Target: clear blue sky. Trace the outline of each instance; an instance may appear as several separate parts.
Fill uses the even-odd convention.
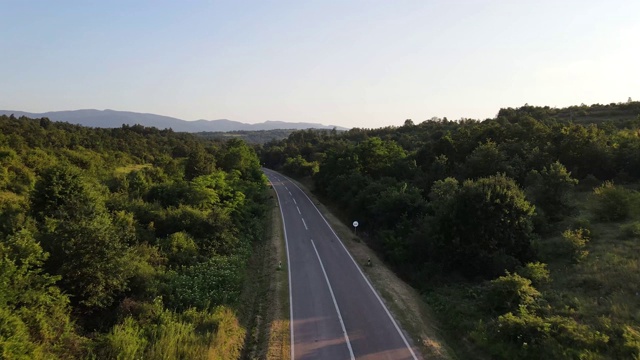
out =
[[[250,123],[272,120],[317,122],[348,127],[377,127],[402,124],[407,117],[419,122],[435,116],[453,119],[494,117],[500,107],[516,107],[524,104],[560,106],[640,100],[640,1],[574,1],[550,0],[460,1],[403,0],[365,1],[298,0],[294,1],[128,1],[0,0],[0,109],[36,112],[89,108],[158,113],[188,120],[225,118]]]

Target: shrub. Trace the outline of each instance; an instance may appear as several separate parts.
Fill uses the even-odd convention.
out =
[[[152,303],[129,303],[127,307],[131,315],[126,317],[123,322],[115,326],[108,334],[103,336],[97,344],[94,355],[98,358],[115,359],[203,359],[239,359],[244,342],[246,332],[241,326],[235,313],[227,307],[217,307],[213,311],[190,308],[182,312],[176,312],[165,309],[160,298],[156,298]]]
[[[35,357],[37,351],[39,350],[35,342],[30,339],[28,328],[21,319],[6,308],[0,306],[0,355],[2,358],[19,359],[30,359]]]
[[[594,354],[607,347],[609,340],[608,336],[585,325],[578,323],[574,319],[560,316],[540,317],[521,306],[516,312],[510,312],[500,316],[495,320],[486,325],[481,324],[472,335],[479,343],[486,347],[494,359],[584,359],[595,358]]]
[[[568,230],[564,231],[562,235],[563,241],[563,253],[569,255],[574,263],[577,263],[583,260],[587,257],[589,253],[586,249],[586,245],[589,240],[590,232],[585,229],[581,228],[576,230]]]
[[[593,209],[594,216],[599,220],[606,221],[619,221],[628,218],[631,212],[633,201],[634,203],[635,194],[624,188],[616,186],[608,180],[599,187],[594,189],[594,193],[596,200]]]
[[[118,324],[104,337],[102,346],[103,350],[102,357],[110,359],[123,359],[130,360],[143,358],[145,349],[148,343],[144,335],[143,331],[135,320],[131,317],[127,317],[122,324]]]
[[[170,235],[165,239],[161,240],[161,247],[163,251],[167,256],[171,265],[193,265],[197,261],[198,253],[198,247],[193,238],[187,232],[178,232]]]
[[[623,331],[624,346],[623,348],[629,357],[629,358],[638,359],[640,358],[640,329],[636,327],[628,325],[624,325]]]
[[[506,311],[512,311],[521,306],[526,306],[534,304],[537,298],[541,296],[540,292],[533,287],[531,280],[523,277],[515,273],[511,274],[508,271],[507,274],[491,281],[486,290],[485,297],[485,307],[490,310],[499,313],[503,313]]]
[[[528,263],[517,271],[519,275],[530,280],[534,286],[538,286],[547,283],[551,281],[550,277],[550,273],[547,267],[547,264],[538,262]]]

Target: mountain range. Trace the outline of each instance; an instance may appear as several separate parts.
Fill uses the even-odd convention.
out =
[[[33,113],[21,111],[5,110],[0,110],[0,115],[13,115],[17,117],[25,116],[31,118],[39,118],[46,117],[53,121],[58,121],[90,127],[109,128],[121,127],[123,124],[130,125],[138,124],[147,127],[155,127],[159,129],[170,128],[177,132],[215,132],[272,130],[277,129],[296,129],[296,130],[313,128],[318,129],[326,129],[349,130],[346,128],[337,126],[303,122],[266,121],[261,123],[251,124],[226,119],[210,120],[202,120],[189,121],[156,114],[109,110],[82,109],[84,110],[56,111],[41,113]]]

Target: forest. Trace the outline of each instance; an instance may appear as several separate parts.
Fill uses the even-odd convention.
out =
[[[374,129],[355,128],[345,132],[296,131],[286,139],[268,142],[259,148],[260,158],[265,165],[304,182],[347,224],[359,220],[358,235],[419,292],[435,313],[447,341],[458,358],[527,359],[640,359],[640,192],[640,101],[623,103],[583,105],[560,109],[529,106],[500,109],[495,118],[485,120],[433,118],[417,124],[407,118],[403,126]]]
[[[247,275],[247,263],[255,246],[264,240],[269,194],[256,152],[242,140],[214,141],[188,134],[139,126],[124,126],[114,129],[89,128],[41,119],[0,115],[0,359],[173,359],[238,358],[243,350],[247,327],[242,324],[240,294]]]

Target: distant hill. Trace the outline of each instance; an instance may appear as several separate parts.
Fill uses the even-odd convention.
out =
[[[39,118],[46,117],[53,121],[67,122],[89,127],[108,128],[115,128],[120,127],[124,124],[131,125],[140,125],[162,129],[170,128],[177,132],[217,132],[240,131],[256,131],[282,129],[330,129],[347,130],[346,128],[330,125],[325,125],[317,123],[272,121],[254,124],[243,123],[225,119],[188,121],[176,118],[154,114],[123,111],[107,110],[83,109],[85,110],[58,111],[39,113],[34,113],[10,110],[0,110],[0,115],[13,115],[17,117],[25,116],[32,118]]]

